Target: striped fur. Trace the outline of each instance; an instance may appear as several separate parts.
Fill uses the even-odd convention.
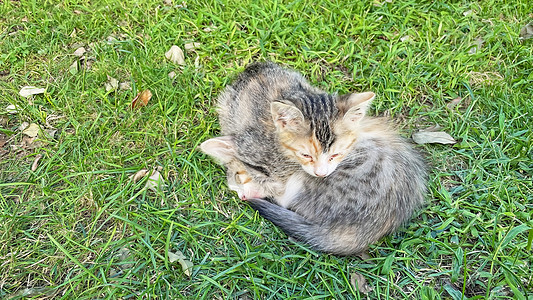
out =
[[[373,93],[354,94],[340,97],[327,94],[312,87],[297,73],[267,63],[251,65],[220,97],[219,106],[220,120],[223,136],[204,142],[202,149],[210,155],[220,160],[226,166],[230,188],[234,190],[262,215],[290,235],[318,250],[339,255],[359,254],[380,238],[392,232],[408,220],[416,209],[424,203],[426,172],[422,157],[380,119],[365,116],[366,109],[373,98]],[[318,170],[318,177],[316,167],[306,167],[307,161],[300,156],[302,151],[314,152],[313,155],[324,154],[335,163],[333,170]],[[258,199],[272,196],[273,202]],[[224,140],[224,147],[220,148],[216,143]]]

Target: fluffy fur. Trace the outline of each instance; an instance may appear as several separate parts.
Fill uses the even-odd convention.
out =
[[[226,166],[230,188],[234,190],[263,216],[278,226],[289,235],[321,251],[342,255],[358,254],[383,236],[392,232],[408,220],[416,209],[423,204],[426,180],[425,166],[422,157],[380,119],[365,116],[366,109],[374,97],[372,93],[355,94],[339,97],[328,95],[307,85],[297,73],[283,69],[271,64],[259,64],[248,69],[221,96],[219,111],[222,131],[226,136],[210,139],[202,144],[202,150],[217,159]],[[332,151],[340,153],[329,162],[334,161],[333,169],[322,170],[316,167],[306,168],[304,163],[296,157],[304,147],[318,149],[313,155],[327,154],[331,159]],[[298,97],[292,96],[296,88]],[[262,199],[268,197],[274,199],[270,201]]]

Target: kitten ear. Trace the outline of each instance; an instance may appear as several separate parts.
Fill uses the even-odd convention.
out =
[[[375,93],[371,92],[367,92],[363,93],[355,93],[350,95],[346,101],[346,103],[349,108],[344,115],[343,120],[351,125],[356,124],[365,116],[368,109],[372,101],[375,97]]]
[[[236,153],[234,144],[232,136],[222,136],[220,137],[212,138],[203,142],[200,146],[201,150],[206,154],[212,157],[223,164],[230,162],[234,158]]]
[[[299,109],[292,105],[285,104],[280,102],[271,102],[271,112],[274,123],[278,130],[285,130],[296,131],[301,128],[304,121],[304,117],[302,113]]]

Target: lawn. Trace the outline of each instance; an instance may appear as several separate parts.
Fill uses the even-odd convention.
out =
[[[265,1],[111,1],[4,1],[0,1],[0,298],[5,299],[229,299],[533,299],[532,247],[533,229],[533,39],[521,39],[519,33],[533,18],[529,1],[329,1],[325,0]],[[249,62],[270,60],[300,71],[315,85],[332,93],[372,91],[378,94],[370,114],[391,117],[404,137],[428,128],[449,133],[457,143],[416,145],[424,153],[431,169],[426,206],[401,230],[371,246],[369,260],[318,253],[288,239],[284,233],[258,215],[227,188],[223,169],[197,149],[199,144],[220,131],[214,106],[219,93]],[[184,63],[170,61],[164,55],[174,44],[184,50]],[[137,93],[149,89],[153,95],[146,106],[131,104]],[[352,282],[356,275],[364,277],[371,291],[360,292]],[[20,93],[26,85],[46,89],[24,98]],[[159,180],[149,181],[152,170],[158,170]],[[143,169],[149,170],[147,176],[133,176]]]

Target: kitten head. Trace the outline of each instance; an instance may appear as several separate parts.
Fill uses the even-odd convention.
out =
[[[349,152],[356,140],[361,121],[375,96],[371,91],[365,93],[353,94],[342,96],[336,98],[324,96],[304,95],[305,100],[277,102],[271,102],[271,113],[282,147],[288,156],[299,162],[304,170],[312,176],[323,177],[330,175]],[[295,103],[299,103],[301,108],[297,107]]]
[[[261,182],[260,177],[267,177],[259,171],[245,165],[243,162],[236,158],[237,153],[231,136],[223,136],[210,139],[204,142],[200,146],[201,150],[212,157],[227,168],[226,174],[229,188],[238,193],[239,199],[244,200],[254,198],[264,198],[270,195],[260,183]]]

